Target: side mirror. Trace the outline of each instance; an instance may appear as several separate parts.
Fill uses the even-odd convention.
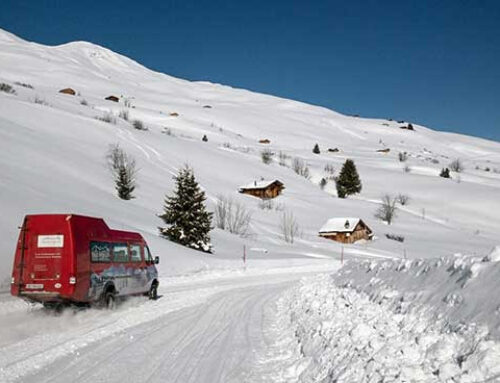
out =
[[[159,258],[158,256],[155,256],[154,261],[155,264],[159,264],[160,259]]]

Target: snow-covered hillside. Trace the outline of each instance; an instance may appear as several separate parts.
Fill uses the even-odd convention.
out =
[[[318,237],[318,229],[330,217],[360,217],[374,230],[374,241],[345,247],[345,257],[438,257],[456,253],[485,254],[497,243],[500,230],[500,144],[476,138],[434,131],[413,123],[414,131],[399,128],[405,124],[394,121],[345,116],[324,108],[210,83],[185,81],[152,71],[129,59],[104,48],[82,41],[51,47],[24,41],[0,29],[0,82],[13,86],[15,93],[0,92],[0,233],[0,279],[6,281],[9,275],[19,226],[25,214],[44,212],[71,212],[102,217],[113,227],[140,231],[148,240],[155,254],[162,257],[161,272],[166,275],[214,267],[232,267],[240,265],[243,245],[247,246],[250,266],[267,261],[298,264],[317,258],[339,258],[341,245]],[[191,166],[209,198],[209,209],[213,210],[215,197],[220,194],[232,197],[252,211],[251,235],[245,239],[217,229],[212,232],[215,255],[204,255],[178,246],[158,237],[156,228],[162,223],[155,215],[161,212],[164,196],[173,189],[172,175],[185,163]],[[105,158],[109,144],[118,143],[137,160],[140,169],[135,200],[124,201],[117,198]],[[355,161],[363,183],[362,194],[346,199],[337,199],[333,181],[322,191],[318,185],[326,164],[332,164],[336,175],[347,157]],[[260,208],[256,198],[239,194],[237,187],[262,178],[282,180],[286,188],[270,210]],[[373,217],[383,193],[409,195],[411,204],[399,209],[397,219],[390,227]],[[293,211],[303,234],[293,245],[287,244],[280,235],[279,220],[284,210]],[[450,180],[437,176],[455,158],[460,158],[467,169]],[[309,180],[294,173],[290,166],[294,157],[304,159],[313,175]],[[265,165],[260,154],[267,147],[275,153],[273,164]],[[148,131],[135,130],[130,122],[133,118],[143,121]],[[404,243],[385,238],[387,233],[405,237]],[[116,124],[95,119],[113,113]],[[78,95],[60,94],[58,90],[72,87]],[[398,161],[398,152],[408,152],[406,163]],[[279,164],[279,152],[286,154],[285,167]],[[314,143],[319,143],[321,154],[312,154]],[[119,97],[119,103],[105,100],[110,94]],[[126,109],[130,121],[117,117]],[[260,139],[269,139],[271,144],[259,144]],[[338,148],[339,152],[328,152],[327,148]],[[389,147],[390,153],[376,152]],[[402,171],[407,164],[411,171]],[[201,141],[206,134],[209,142]]]

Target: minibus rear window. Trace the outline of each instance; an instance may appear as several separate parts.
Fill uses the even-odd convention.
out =
[[[113,244],[113,261],[116,262],[128,262],[129,260],[129,255],[128,248],[127,244]]]
[[[90,242],[91,260],[93,262],[110,262],[111,258],[110,253],[110,249],[111,247],[109,243],[103,242]]]

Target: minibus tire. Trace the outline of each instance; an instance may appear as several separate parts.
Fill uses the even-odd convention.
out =
[[[104,296],[104,302],[103,300],[104,306],[104,308],[108,310],[114,310],[116,307],[116,298],[114,293],[112,292],[107,292]]]
[[[157,300],[158,298],[158,284],[154,283],[155,284],[152,284],[148,294],[149,299],[152,300]]]

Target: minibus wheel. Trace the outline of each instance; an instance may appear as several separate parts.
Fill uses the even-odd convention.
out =
[[[148,295],[150,300],[156,300],[158,297],[158,284],[154,283],[151,286],[150,290]]]
[[[104,307],[109,310],[114,310],[116,307],[116,298],[113,292],[107,292],[104,297]]]

